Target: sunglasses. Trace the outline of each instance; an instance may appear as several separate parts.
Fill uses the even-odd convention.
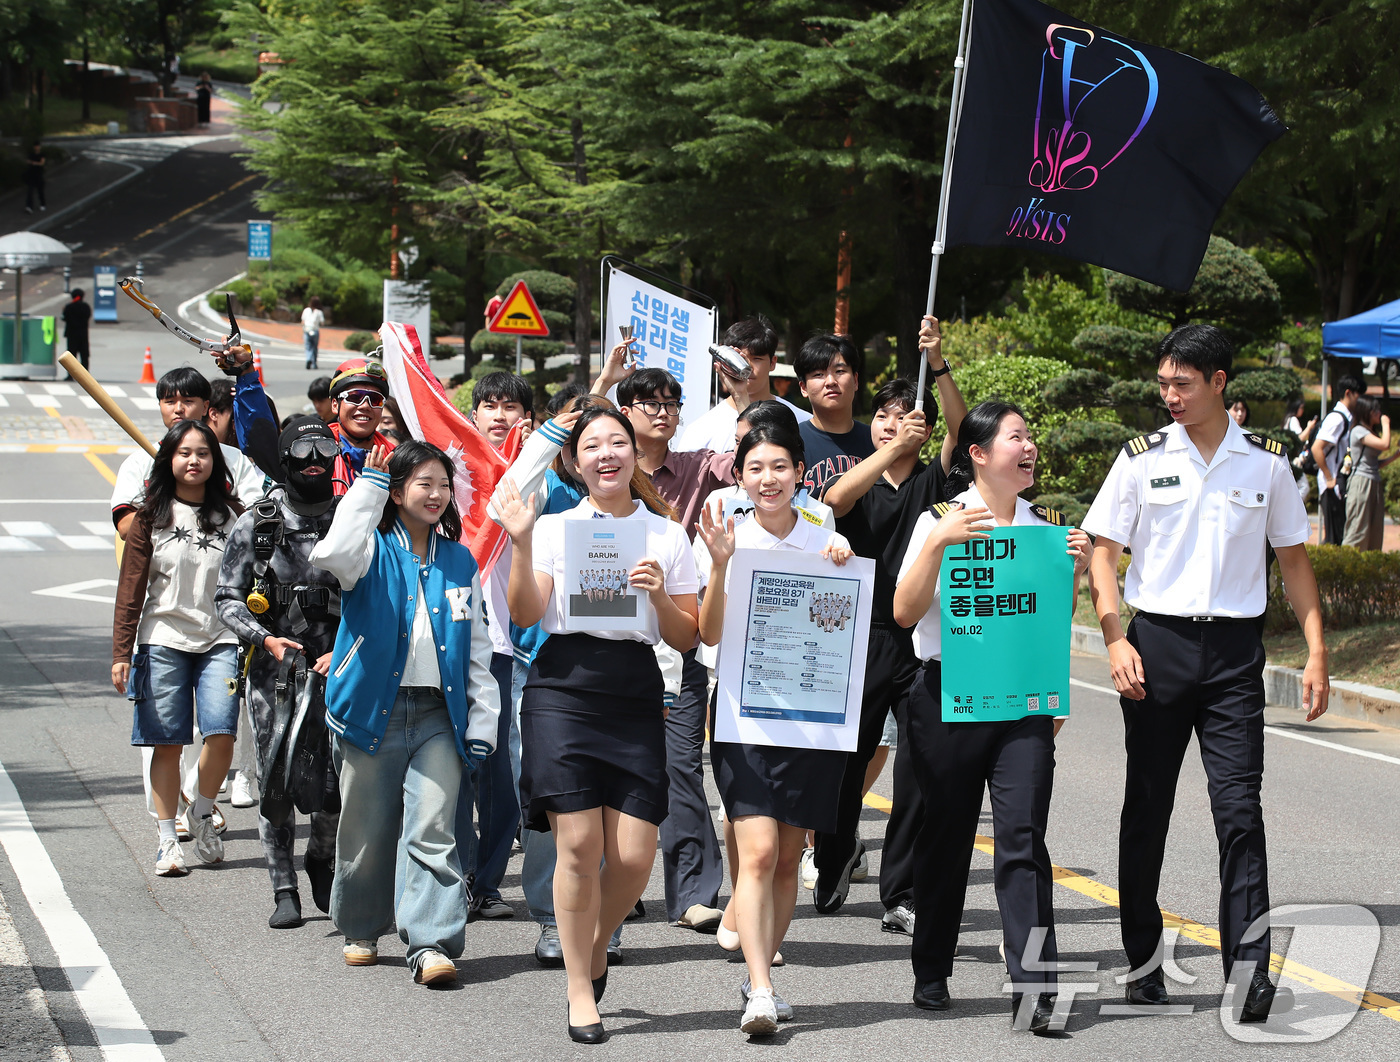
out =
[[[308,459],[314,455],[329,459],[337,456],[340,451],[339,443],[334,439],[320,436],[305,438],[300,438],[291,443],[288,451],[291,457],[300,460]]]
[[[382,408],[386,397],[381,393],[373,390],[348,390],[340,395],[340,400],[352,406],[357,406],[367,402],[371,408]]]

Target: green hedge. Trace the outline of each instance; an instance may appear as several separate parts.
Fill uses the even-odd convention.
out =
[[[1400,552],[1360,551],[1349,547],[1328,545],[1318,546],[1308,545],[1306,549],[1312,562],[1322,603],[1325,628],[1338,629],[1400,619]],[[1296,626],[1297,620],[1285,597],[1281,578],[1274,572],[1271,579],[1267,616],[1268,629],[1285,629]]]

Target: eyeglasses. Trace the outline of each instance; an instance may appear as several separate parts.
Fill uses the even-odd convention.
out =
[[[291,443],[288,451],[291,457],[300,460],[304,460],[315,455],[328,459],[336,457],[340,451],[340,446],[335,439],[322,436],[314,436],[297,439]]]
[[[681,410],[681,403],[677,401],[640,400],[634,403],[648,416],[657,416],[663,409],[668,417],[679,417]]]
[[[371,408],[382,408],[386,397],[378,391],[357,389],[346,391],[340,395],[340,400],[352,406],[357,406],[367,402]]]

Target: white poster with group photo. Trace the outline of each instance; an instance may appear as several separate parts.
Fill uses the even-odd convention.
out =
[[[738,548],[729,564],[729,584],[717,671],[716,741],[855,752],[858,740],[874,581],[874,561],[854,556],[841,567],[817,554]]]
[[[667,292],[613,266],[609,276],[606,317],[602,337],[603,357],[620,342],[619,326],[631,325],[638,367],[658,367],[670,372],[682,385],[683,403],[679,431],[709,410],[711,361],[707,348],[715,341],[716,311]]]

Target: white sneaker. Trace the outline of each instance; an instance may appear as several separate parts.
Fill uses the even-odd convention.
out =
[[[343,957],[345,964],[351,966],[369,966],[376,965],[378,960],[377,947],[377,941],[366,939],[347,939],[342,949]]]
[[[851,873],[851,880],[854,882],[865,881],[869,875],[869,864],[868,855],[863,841],[858,842],[860,850],[860,854],[857,862]]]
[[[814,861],[815,857],[814,848],[808,846],[803,852],[800,860],[799,871],[800,881],[803,887],[810,890],[815,888],[818,874]]]
[[[246,771],[239,771],[236,775],[231,788],[231,805],[236,808],[247,808],[256,806],[259,801],[259,795],[251,777]]]
[[[794,1011],[791,1005],[774,991],[772,996],[777,1022],[791,1021],[794,1016]],[[747,977],[740,987],[741,1001],[747,1005],[751,995],[751,982]]]
[[[192,803],[185,800],[182,795],[180,806],[180,810],[176,820],[177,834],[181,841],[188,841],[193,839],[195,833],[194,824],[192,820]],[[211,817],[214,829],[220,836],[224,834],[228,828],[227,821],[217,803],[212,808]]]
[[[222,861],[224,857],[224,847],[211,815],[202,818],[193,823],[192,835],[194,840],[196,852],[203,863],[214,864]]]
[[[160,841],[157,853],[156,864],[156,872],[158,876],[175,877],[188,875],[188,868],[178,840],[166,838]]]
[[[778,1020],[772,989],[760,988],[750,991],[740,1026],[741,1032],[753,1036],[771,1035],[776,1032]]]

